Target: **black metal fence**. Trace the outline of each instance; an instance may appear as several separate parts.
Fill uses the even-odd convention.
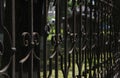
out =
[[[117,5],[114,5],[118,2],[113,2],[113,0],[0,0],[0,78],[115,78],[119,77],[119,68],[120,46],[120,38],[119,13],[119,9]]]

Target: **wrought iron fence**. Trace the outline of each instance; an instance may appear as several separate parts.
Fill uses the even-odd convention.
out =
[[[119,67],[120,37],[120,33],[119,20],[120,19],[116,20],[116,16],[119,9],[116,5],[115,7],[113,0],[0,0],[0,78],[115,78],[119,77]],[[52,12],[54,14],[48,14]],[[114,22],[117,21],[117,23]],[[51,10],[48,9],[53,9]]]

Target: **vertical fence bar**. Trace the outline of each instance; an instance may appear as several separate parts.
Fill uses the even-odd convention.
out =
[[[106,20],[107,22],[106,26],[107,24],[106,30],[107,28],[106,33],[107,34],[106,41],[106,51],[107,52],[106,55],[107,53],[106,57],[107,61],[106,70],[108,75],[109,71],[109,54],[108,50],[109,38],[109,14],[108,16],[109,12],[108,14],[109,10],[109,7],[111,6],[107,5],[106,8],[107,13],[106,16]],[[109,0],[107,0],[107,1],[109,5]]]
[[[112,37],[112,32],[113,34],[112,29],[113,25],[112,18],[112,11],[113,7],[110,7],[110,11],[108,12],[110,12],[109,17],[109,23],[110,27],[109,32],[109,46],[108,50],[109,48],[109,53],[110,65],[110,74],[112,71],[112,66],[113,68],[112,62],[113,58],[112,57],[113,53],[112,55],[112,50],[111,45],[112,47],[112,40],[113,42]],[[112,4],[111,0],[110,3]],[[113,74],[110,75],[113,76]]]
[[[12,36],[13,42],[12,46],[15,47],[15,41],[16,43],[15,38],[15,0],[12,0]]]
[[[93,29],[94,33],[96,33],[96,30],[97,26],[96,28],[97,24],[96,21],[97,23],[97,0],[94,0],[94,12],[93,10],[94,14],[94,20],[95,22],[93,26],[94,26]],[[96,61],[97,57],[97,55],[98,53],[96,49],[93,55],[95,56],[93,56],[94,58],[93,57],[94,61],[94,66],[95,66],[94,70],[94,74],[93,74],[95,78],[97,75],[96,71],[97,65]],[[96,43],[96,39],[95,42],[95,48],[97,44]],[[94,40],[95,38],[95,34],[93,34],[94,36]]]
[[[69,0],[65,0],[65,20],[64,33],[64,78],[68,78],[68,68],[67,64],[68,60],[66,59],[68,59],[67,46],[67,30],[68,23],[67,19],[68,21],[67,12],[68,14],[67,10],[68,6],[67,7],[68,1]]]
[[[89,66],[89,72],[90,70],[89,74],[89,78],[92,78],[92,69],[91,71],[92,67],[92,42],[93,36],[92,38],[93,33],[92,30],[93,26],[92,23],[93,25],[92,20],[93,22],[92,15],[92,7],[93,9],[92,1],[94,0],[90,0],[89,5],[90,10],[89,13],[89,17],[90,15],[89,19],[90,25],[89,23],[90,28],[89,26],[89,33],[88,31],[89,35],[88,33],[89,37],[88,35],[89,39],[89,54],[88,58]]]
[[[72,13],[73,19],[72,17],[73,23],[72,27],[73,26],[72,28],[73,38],[72,44],[73,42],[73,46],[72,59],[72,77],[75,78],[75,47],[74,49],[75,43],[75,33],[76,21],[76,6],[75,8],[76,1],[74,0],[72,0],[72,7],[73,15]]]
[[[19,77],[22,78],[23,78],[23,62],[21,65],[20,73]]]
[[[103,22],[103,5],[100,1],[100,20],[101,18],[100,25],[100,32],[101,44],[100,43],[101,47],[101,59],[100,57],[101,61],[101,78],[103,78],[102,71],[103,73],[103,63],[102,65],[103,59],[103,26],[102,28]]]
[[[97,6],[98,9],[97,18],[98,16],[97,21],[97,40],[98,38],[97,43],[97,50],[98,54],[97,58],[98,66],[97,70],[98,76],[97,74],[98,78],[100,78],[100,53],[101,55],[100,50],[101,52],[100,47],[100,1],[96,1],[97,3],[98,8]]]
[[[106,42],[107,32],[106,34],[107,30],[106,32],[107,28],[106,29],[107,25],[107,7],[105,6],[108,6],[104,4],[104,26],[103,24],[104,28],[104,35],[103,33],[104,37],[104,78],[106,74],[106,63],[107,65],[106,61],[107,63],[106,59],[107,61],[106,56],[106,52],[107,54],[106,49]]]
[[[43,20],[44,30],[43,28],[44,32],[43,43],[43,57],[44,55],[43,60],[43,78],[47,78],[47,58],[46,45],[47,37],[45,29],[45,27],[47,24],[47,10],[48,4],[47,6],[48,0],[44,0],[43,2],[44,8],[44,13]]]
[[[105,53],[104,46],[105,48],[104,43],[104,32],[105,34],[104,27],[104,22],[105,24],[104,20],[105,18],[104,13],[105,15],[104,9],[104,5],[101,1],[101,10],[102,8],[101,14],[102,12],[101,21],[102,19],[101,24],[101,31],[102,43],[101,47],[102,51],[100,52],[102,52],[101,59],[101,74],[102,78],[104,77],[104,64],[105,66],[104,61],[105,61],[104,58]]]
[[[79,50],[79,54],[78,52],[79,56],[78,60],[79,58],[78,68],[78,72],[79,72],[78,74],[78,78],[81,78],[82,64],[82,49],[81,51],[82,47],[81,49],[82,45],[81,41],[82,35],[82,30],[81,32],[82,22],[82,8],[83,4],[82,6],[82,0],[80,0],[79,3],[79,9],[80,11],[79,16],[80,20],[78,28],[78,35],[79,43],[78,41],[79,45],[78,43],[79,48],[78,46]]]
[[[117,51],[116,51],[116,48],[117,46],[116,46],[116,37],[117,35],[116,35],[116,26],[118,26],[117,22],[118,23],[118,20],[116,20],[116,16],[115,15],[117,14],[115,12],[118,12],[118,10],[112,10],[115,11],[115,12],[113,12],[114,17],[113,18],[114,25],[113,25],[113,44],[112,47],[115,47],[113,48],[113,56],[116,57],[114,56],[116,54]],[[116,60],[116,58],[114,58],[114,64]],[[116,71],[118,71],[117,69]],[[117,63],[116,64],[117,64]],[[117,66],[117,65],[116,65]]]
[[[0,0],[0,26],[1,24],[0,28],[0,32],[1,32],[3,24],[3,15],[4,5],[4,1],[2,0]]]
[[[108,50],[109,38],[109,32],[108,34],[109,30],[109,16],[108,18],[109,14],[108,16],[109,8],[109,6],[108,4],[106,9],[107,9],[107,20],[106,18],[107,22],[107,27],[105,28],[107,28],[106,32],[107,30],[106,34],[107,32],[106,44],[106,48],[107,56],[106,54],[107,61],[106,69],[107,67],[106,71],[107,69],[107,75],[109,73],[108,69],[109,71],[109,54]],[[108,3],[109,4],[109,1],[107,0]]]
[[[84,23],[85,30],[87,26],[87,21],[88,9],[87,10],[88,5],[87,7],[88,2],[89,1],[85,0],[85,6],[84,4],[85,8],[85,25]],[[87,78],[87,71],[86,73],[87,69],[87,50],[85,48],[85,55],[84,53],[85,60],[84,58],[85,62],[85,73],[84,74],[85,78]],[[86,31],[86,36],[88,36],[88,32]],[[87,47],[88,47],[88,46],[87,45]]]
[[[102,46],[103,51],[102,60],[103,58],[102,64],[103,62],[102,70],[102,74],[104,78],[104,74],[105,68],[104,70],[105,66],[105,4],[103,2],[102,6],[103,5],[102,7],[103,9],[102,13],[103,11],[103,16],[102,21],[103,19],[102,24],[102,32],[103,30],[102,34],[103,44],[102,43],[103,48]]]
[[[112,28],[113,30],[112,19],[112,14],[110,13],[110,22],[109,20],[110,24],[110,40],[109,38],[110,43],[109,47],[110,55],[110,72],[112,72],[112,65],[113,67],[112,60],[113,60],[112,57],[113,53],[112,55],[112,41],[113,43],[112,37],[113,33]],[[111,7],[110,11],[111,13],[112,12],[112,8]]]
[[[56,50],[55,61],[55,78],[56,78],[60,77],[58,75],[58,51],[59,53],[58,49],[59,43],[58,37],[59,31],[59,0],[57,0],[56,3],[56,12],[55,17],[56,19],[55,24],[56,22],[55,28],[56,40],[55,38],[56,42],[55,46]]]
[[[34,32],[33,25],[33,0],[31,0],[30,3],[31,7],[30,8],[31,18],[31,22],[30,20],[31,24],[31,35],[32,37],[31,38],[32,50],[30,58],[31,61],[29,62],[31,63],[30,66],[31,66],[30,73],[30,78],[33,78],[33,58],[34,46],[33,48],[34,43],[33,32]]]
[[[15,78],[15,57],[16,45],[15,34],[16,36],[15,31],[16,33],[15,28],[15,0],[12,0],[12,49],[14,53],[13,55],[12,64],[12,78]]]

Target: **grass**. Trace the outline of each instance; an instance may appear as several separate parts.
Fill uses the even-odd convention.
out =
[[[100,72],[104,72],[103,71],[107,69],[105,68],[104,68],[104,63],[102,68],[102,70],[100,65],[98,68],[97,67],[95,71],[93,70],[91,70],[91,73],[93,77],[94,72],[95,73],[100,74]],[[68,76],[68,78],[73,78],[72,75],[73,74],[72,71],[72,64],[73,66],[72,62],[71,65],[69,69]],[[60,64],[59,66],[58,74],[58,78],[64,78],[63,75],[63,74],[60,68]],[[105,53],[101,54],[99,61],[101,64],[104,60],[104,54]],[[85,62],[83,62],[81,72],[82,76],[84,71],[85,73]],[[75,75],[79,75],[77,74],[79,73],[77,64],[76,63],[74,69],[75,67]],[[55,70],[56,69],[52,68],[52,74],[50,78],[55,78]],[[92,59],[93,60],[92,63],[92,67],[94,64],[94,60],[97,64],[98,62],[96,58],[96,60]],[[89,71],[89,63],[87,59],[87,63],[86,66],[87,64],[87,68]],[[89,74],[90,70],[89,72],[87,72],[86,76],[88,76],[85,78],[89,78]],[[43,78],[43,73],[41,70],[40,75],[41,73],[41,78]],[[49,74],[49,70],[47,70],[47,77]],[[54,66],[54,61],[52,65]],[[80,77],[83,78],[84,78],[84,76]],[[107,66],[110,67],[110,66],[111,65]],[[101,59],[102,56],[102,61]],[[99,73],[98,71],[99,68]],[[110,57],[110,56],[109,55],[109,57]],[[107,58],[106,57],[106,59],[107,59]]]
[[[96,64],[104,62],[104,59],[108,60],[106,59],[110,58],[110,53],[107,52],[103,53],[105,52],[101,52],[100,54],[100,58],[98,63],[97,56],[95,57],[96,58],[92,57],[92,66],[94,66],[94,61]],[[106,64],[105,69],[104,67],[104,63],[101,68],[101,66],[97,67],[95,71],[93,70],[91,70],[91,72],[92,76],[94,73],[100,74],[100,72],[104,72],[102,71],[106,70],[106,66],[110,67],[111,66]],[[49,46],[47,48],[47,52],[50,52],[46,54],[48,54],[47,58],[49,59],[49,58],[53,51],[53,46],[50,45],[48,41]],[[54,68],[55,62],[53,57],[52,64],[53,65],[52,68],[53,66],[52,70],[52,74],[50,78],[55,78],[55,68],[54,70],[55,66]],[[69,78],[73,78],[72,75],[73,74],[72,71],[72,65],[73,65],[71,61],[71,67],[69,68],[68,77]],[[64,78],[63,75],[63,74],[60,68],[60,65],[59,65],[58,74],[58,78]],[[85,70],[85,58],[82,59],[84,60],[82,65],[81,72],[79,72],[83,75],[83,73]],[[89,67],[88,56],[89,58],[89,52],[87,52],[87,58],[86,59],[87,59],[86,63],[88,71],[90,68]],[[47,60],[47,77],[49,74],[49,60]],[[75,75],[78,75],[79,71],[78,73],[78,68],[76,63],[74,69],[75,67]],[[41,71],[40,74],[41,74],[41,78],[43,78],[43,71]],[[89,74],[90,70],[89,72],[87,72],[86,76],[88,76],[86,78],[89,78]],[[59,49],[62,51],[65,49],[61,48]],[[85,54],[83,52],[82,56],[84,57]],[[64,54],[65,53],[61,52],[63,56],[64,57],[63,53]],[[86,77],[82,76],[81,78],[85,78]],[[60,64],[60,60],[58,60],[59,63]],[[50,36],[49,39],[51,38]],[[94,52],[93,55],[94,57]],[[105,54],[105,59],[104,57]],[[72,56],[71,59],[72,61]],[[113,65],[113,60],[112,63]],[[98,71],[99,68],[99,73]],[[112,55],[111,57],[113,57]],[[110,64],[110,61],[109,62]]]
[[[69,70],[68,74],[68,78],[73,78],[72,75],[72,67],[70,67]],[[58,72],[58,78],[64,78],[63,75],[62,71],[59,69]],[[52,74],[50,78],[55,78],[55,69],[52,69]],[[78,69],[76,64],[75,66],[75,71],[76,73],[74,74],[78,75],[78,70],[76,69]],[[39,72],[41,73],[41,77],[43,77],[43,72]],[[49,71],[47,71],[47,75],[49,75]]]

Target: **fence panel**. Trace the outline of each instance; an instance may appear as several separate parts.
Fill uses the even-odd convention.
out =
[[[119,12],[119,8],[115,1],[111,0],[0,0],[0,78],[115,78],[119,77],[119,67],[120,35],[119,18],[116,16]]]

